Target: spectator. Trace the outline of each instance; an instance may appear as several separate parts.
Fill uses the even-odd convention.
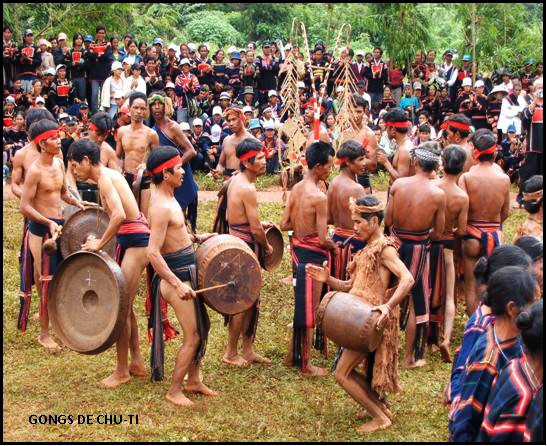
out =
[[[101,109],[108,113],[111,118],[114,118],[118,110],[115,100],[116,96],[120,97],[124,97],[125,90],[124,87],[124,81],[122,78],[122,65],[118,60],[112,63],[111,71],[112,75],[105,80],[101,94]]]
[[[114,62],[114,57],[110,48],[107,44],[106,37],[106,29],[104,25],[98,25],[96,28],[96,38],[95,43],[90,45],[90,51],[85,53],[87,63],[89,71],[89,78],[91,82],[91,110],[93,114],[98,110],[99,102],[99,93],[105,82],[111,72],[112,63]]]
[[[368,82],[367,88],[367,92],[370,96],[373,104],[381,102],[384,86],[388,81],[388,67],[381,58],[383,51],[380,47],[375,47],[373,51],[373,58],[365,70],[365,76]]]

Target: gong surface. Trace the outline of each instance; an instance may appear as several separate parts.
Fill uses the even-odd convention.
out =
[[[226,234],[211,237],[196,250],[196,257],[198,268],[198,282],[201,289],[233,281],[237,282],[235,287],[226,287],[201,294],[205,301],[213,310],[225,315],[233,315],[247,310],[255,304],[259,297],[262,284],[261,268],[255,255],[246,243],[236,237]]]
[[[270,272],[276,270],[280,265],[282,261],[284,250],[284,242],[282,234],[280,230],[276,226],[272,226],[265,231],[267,240],[272,247],[273,251],[271,255],[265,256],[264,261],[264,269]]]
[[[62,342],[71,350],[86,354],[97,354],[107,349],[118,339],[126,321],[129,304],[126,284],[122,271],[115,261],[106,254],[81,251],[71,255],[61,263],[50,284],[48,304],[48,312],[53,329]]]
[[[95,238],[100,239],[106,230],[109,222],[109,217],[101,208],[91,208],[84,210],[79,210],[71,214],[65,221],[60,239],[61,252],[64,259],[72,254],[79,251],[89,235],[93,235]],[[102,250],[113,258],[115,257],[115,238],[112,238],[109,242]]]

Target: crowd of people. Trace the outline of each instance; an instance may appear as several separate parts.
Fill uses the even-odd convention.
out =
[[[327,343],[316,320],[316,307],[328,288],[366,299],[380,315],[376,328],[384,333],[378,348],[369,354],[343,347],[336,356],[335,379],[373,418],[357,429],[365,433],[389,427],[394,421],[385,393],[398,392],[398,331],[405,330],[403,368],[424,367],[426,351],[454,364],[443,397],[450,407],[449,430],[451,441],[543,441],[543,202],[544,177],[543,64],[530,60],[517,75],[504,70],[491,77],[473,77],[471,56],[463,55],[459,68],[453,63],[454,51],[446,50],[438,64],[435,51],[419,52],[408,71],[383,58],[381,47],[369,53],[342,48],[338,60],[319,40],[308,57],[301,48],[265,41],[259,53],[254,42],[242,50],[216,51],[210,60],[206,44],[165,45],[158,36],[150,46],[129,36],[107,38],[105,26],[98,25],[95,37],[75,33],[71,49],[64,33],[35,45],[32,30],[26,29],[22,46],[11,42],[12,27],[4,25],[4,181],[12,165],[11,186],[26,219],[21,248],[21,312],[17,326],[25,331],[34,281],[40,296],[40,344],[47,349],[60,349],[50,333],[46,308],[49,281],[59,260],[43,252],[42,242],[60,232],[63,223],[60,200],[83,209],[99,201],[111,219],[102,237],[85,241],[82,250],[99,251],[115,236],[132,304],[141,274],[150,262],[152,269],[152,378],[163,379],[163,340],[176,334],[159,303],[165,301],[173,308],[185,334],[166,399],[179,407],[193,405],[183,391],[215,395],[204,383],[198,367],[207,343],[208,317],[187,268],[196,263],[192,244],[206,241],[212,234],[197,235],[198,188],[193,176],[198,170],[226,180],[219,198],[213,233],[228,233],[245,241],[262,261],[273,250],[264,232],[272,223],[261,222],[255,183],[258,176],[285,170],[290,142],[280,129],[289,118],[280,89],[288,68],[285,57],[291,51],[299,62],[298,94],[306,140],[302,145],[301,180],[292,185],[279,228],[289,232],[295,301],[291,343],[284,364],[298,368],[303,376],[326,376],[329,371],[312,364],[312,347],[325,351]],[[228,336],[223,362],[236,367],[272,362],[253,349],[259,321],[259,301],[250,310],[227,318]],[[101,385],[111,389],[147,373],[139,347],[136,318],[131,305],[125,329],[117,342],[117,365]],[[515,205],[528,213],[511,244],[504,244],[502,225],[509,215],[511,181],[520,183]],[[464,284],[467,320],[461,346],[451,353],[459,278]],[[344,110],[339,100],[342,64],[350,62],[357,90],[351,96],[351,111]],[[387,204],[373,194],[369,175],[382,169],[389,178]],[[336,116],[349,112],[349,128],[337,128]],[[341,170],[327,185],[334,162]],[[324,91],[320,105],[314,91]],[[343,140],[335,153],[333,142]]]

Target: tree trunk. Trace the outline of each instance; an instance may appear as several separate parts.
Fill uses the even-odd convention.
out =
[[[472,81],[474,86],[476,79],[476,22],[476,4],[472,2],[471,7],[471,20],[472,42]]]

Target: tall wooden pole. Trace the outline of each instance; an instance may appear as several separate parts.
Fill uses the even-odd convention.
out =
[[[476,79],[476,25],[477,21],[476,12],[476,3],[471,3],[471,21],[472,43],[472,81],[474,86]]]
[[[332,3],[328,3],[327,6],[328,16],[328,20],[327,33],[325,47],[328,52],[329,46],[331,25],[333,10],[334,5]]]

